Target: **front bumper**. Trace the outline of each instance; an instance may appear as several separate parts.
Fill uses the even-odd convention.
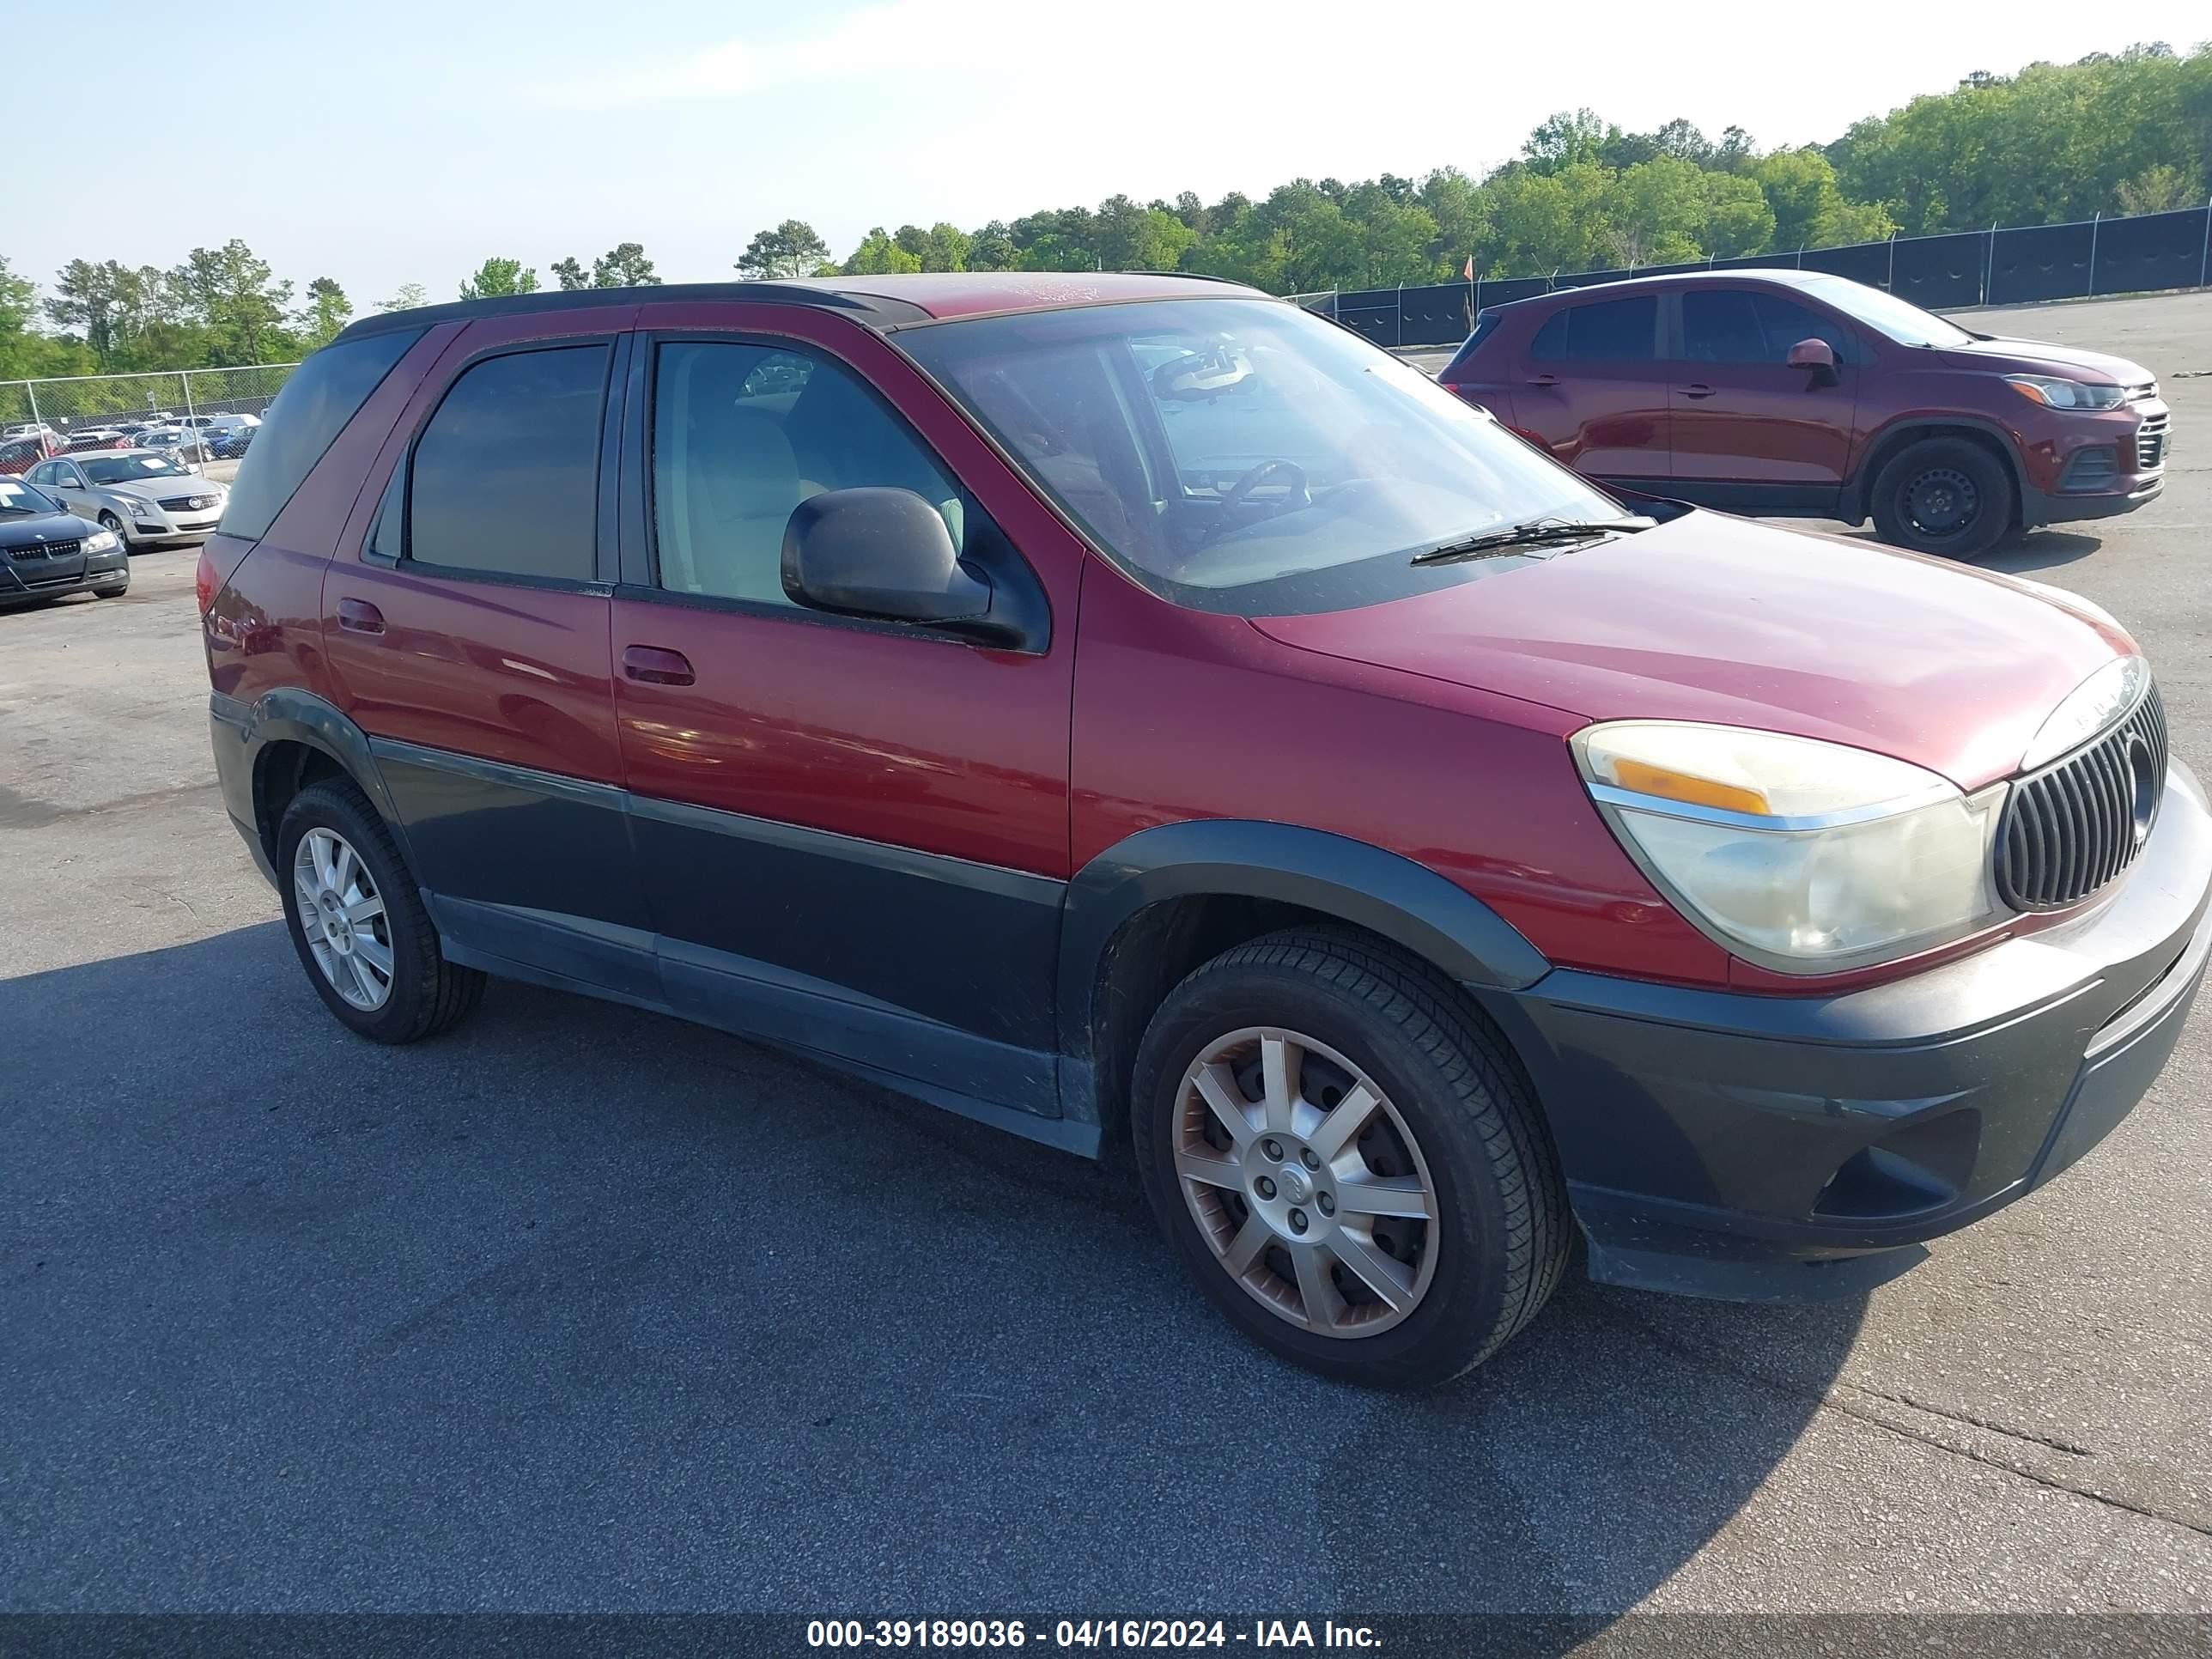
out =
[[[51,564],[46,562],[18,562],[0,552],[0,608],[33,604],[82,592],[128,586],[129,563],[123,546],[106,552],[80,556]]]
[[[2154,398],[2096,414],[2043,411],[2019,434],[2026,470],[2021,511],[2022,527],[2109,518],[2136,510],[2161,495],[2172,448],[2171,410]]]
[[[156,507],[134,503],[125,520],[131,541],[179,539],[205,537],[214,532],[220,521],[221,507],[172,511]]]
[[[1850,1293],[1896,1276],[1925,1256],[1919,1244],[1999,1209],[2064,1170],[2110,1133],[2147,1091],[2172,1052],[2212,950],[2212,812],[2194,775],[2173,763],[2154,834],[2112,896],[2087,915],[1903,980],[1827,998],[1769,997],[1659,986],[1562,969],[1492,1006],[1518,1044],[1549,1118],[1597,1279],[1749,1300]]]

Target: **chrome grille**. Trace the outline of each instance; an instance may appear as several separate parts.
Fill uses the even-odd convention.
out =
[[[25,562],[49,558],[63,558],[76,556],[80,550],[80,541],[70,539],[18,546],[9,550],[12,561]]]
[[[2146,472],[2160,470],[2164,465],[2171,416],[2166,411],[2147,416],[2137,429],[2136,442],[2137,471]]]
[[[2048,910],[2079,902],[2114,879],[2132,862],[2149,830],[2164,784],[2167,761],[2167,733],[2159,693],[2154,685],[2124,719],[2084,748],[2014,784],[1996,841],[1995,873],[1999,896],[2018,910]]]
[[[213,496],[183,496],[161,500],[160,504],[162,508],[172,513],[208,509],[215,505]]]

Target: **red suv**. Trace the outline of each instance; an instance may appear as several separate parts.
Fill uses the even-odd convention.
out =
[[[1923,1240],[1986,1214],[2065,1169],[2121,1120],[2166,1061],[2206,962],[2212,816],[2167,740],[2149,670],[2112,617],[2057,592],[1864,544],[1824,543],[1668,501],[1627,506],[1348,332],[1249,289],[1183,277],[1000,275],[537,294],[362,320],[291,377],[246,459],[198,574],[216,763],[231,816],[276,886],[305,975],[338,1020],[379,1042],[425,1037],[474,1008],[489,974],[606,998],[794,1048],[955,1111],[1086,1156],[1127,1149],[1177,1253],[1223,1313],[1277,1352],[1344,1376],[1435,1381],[1480,1360],[1538,1311],[1581,1232],[1601,1280],[1732,1297],[1846,1293],[1903,1272]]]
[[[2014,530],[2124,514],[2154,498],[2162,489],[2170,415],[2150,372],[2125,360],[2068,347],[1974,334],[1881,290],[1834,276],[1781,270],[1655,277],[1556,293],[1486,311],[1440,380],[1589,477],[1736,513],[1874,521],[1885,541],[1925,553],[1971,558]]]

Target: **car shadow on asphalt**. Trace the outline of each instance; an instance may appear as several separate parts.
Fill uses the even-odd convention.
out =
[[[1622,1294],[1573,1278],[1537,1322],[1474,1376],[1432,1394],[1392,1397],[1334,1384],[1270,1360],[1236,1337],[1182,1279],[1127,1176],[1012,1139],[783,1054],[659,1017],[505,983],[453,1034],[398,1050],[347,1034],[317,1002],[279,926],[264,922],[190,945],[0,981],[14,1060],[0,1098],[0,1328],[16,1334],[0,1449],[19,1501],[0,1507],[0,1558],[14,1562],[12,1606],[716,1608],[1620,1612],[1644,1599],[1728,1523],[1808,1426],[1851,1347],[1863,1303],[1748,1307]]]
[[[2012,536],[1973,563],[1972,567],[2025,576],[2058,568],[2097,554],[2105,544],[2095,534],[2051,527]],[[1879,534],[1869,527],[1850,528],[1838,526],[1831,533],[1875,545],[1882,545]]]

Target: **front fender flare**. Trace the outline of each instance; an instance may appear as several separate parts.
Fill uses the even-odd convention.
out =
[[[1320,830],[1272,822],[1215,819],[1188,821],[1140,830],[1099,854],[1074,875],[1066,895],[1059,959],[1057,1012],[1061,1054],[1082,1063],[1091,1060],[1100,968],[1113,939],[1139,912],[1164,900],[1196,896],[1237,896],[1285,902],[1333,916],[1392,940],[1465,985],[1517,991],[1548,973],[1551,965],[1526,938],[1481,901],[1419,863],[1370,844]]]

